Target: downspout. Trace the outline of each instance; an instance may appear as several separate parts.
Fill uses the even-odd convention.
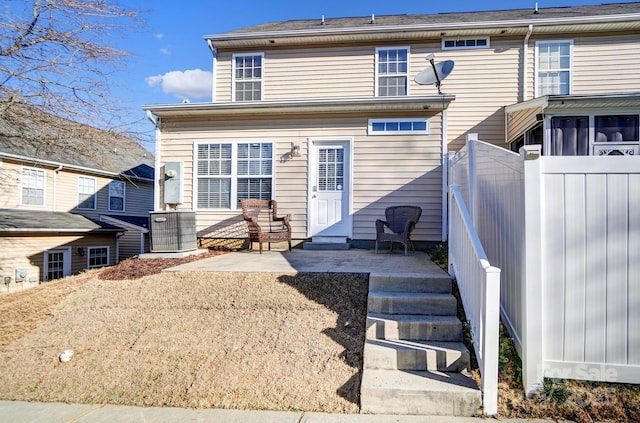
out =
[[[159,192],[160,194],[159,179],[160,162],[159,153],[160,131],[160,118],[154,119],[153,114],[148,109],[146,115],[150,122],[154,125],[155,129],[154,158],[155,161],[154,166],[154,210],[160,210],[159,205]]]
[[[526,101],[528,98],[528,45],[529,39],[532,34],[533,30],[533,24],[528,25],[528,30],[525,36],[523,43],[523,65],[522,74],[523,82],[522,86],[523,88],[522,97],[522,101]]]
[[[442,158],[442,221],[442,229],[441,237],[442,241],[447,241],[448,235],[448,182],[448,168],[449,162],[448,158],[447,131],[447,109],[443,109],[442,114],[442,128],[441,132]]]
[[[216,75],[217,53],[217,48],[213,46],[212,40],[208,40],[208,45],[212,53],[212,82],[211,97],[211,101],[213,104],[216,100]]]
[[[61,170],[63,169],[63,165],[59,165],[56,169],[53,170],[54,174],[53,175],[53,190],[52,207],[52,211],[55,212],[57,211],[56,205],[57,201],[57,194],[56,196],[57,188],[57,173]]]

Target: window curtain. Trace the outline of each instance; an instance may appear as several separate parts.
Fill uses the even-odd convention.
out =
[[[589,121],[588,117],[556,117],[551,120],[552,131],[551,136],[551,142],[549,155],[556,156],[585,156],[589,154]]]

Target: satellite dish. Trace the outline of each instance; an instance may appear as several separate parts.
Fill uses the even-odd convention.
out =
[[[453,60],[447,60],[436,64],[433,59],[433,55],[430,55],[426,58],[431,62],[431,66],[418,73],[414,79],[417,84],[424,85],[429,85],[436,84],[439,94],[442,94],[440,90],[441,81],[447,77],[453,70],[455,63]]]

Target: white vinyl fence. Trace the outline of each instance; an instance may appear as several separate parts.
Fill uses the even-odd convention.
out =
[[[458,186],[453,186],[450,195],[449,267],[456,279],[467,318],[471,325],[471,331],[482,378],[483,406],[485,414],[494,416],[497,412],[498,386],[499,319],[500,315],[500,269],[491,266],[475,232],[468,212]]]
[[[472,221],[491,264],[501,269],[501,314],[523,361],[523,382],[529,394],[547,377],[627,383],[640,383],[640,157],[541,157],[538,147],[526,147],[519,155],[479,141],[470,141],[451,161],[450,183],[460,186],[460,192],[469,206]],[[450,239],[450,251],[455,251],[455,239]]]

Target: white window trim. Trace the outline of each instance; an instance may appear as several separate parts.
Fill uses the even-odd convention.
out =
[[[77,204],[76,208],[80,210],[96,210],[97,208],[97,204],[98,200],[97,195],[98,190],[97,185],[97,179],[94,177],[79,175],[77,181]],[[85,179],[92,179],[94,182],[94,194],[93,192],[94,200],[94,206],[95,207],[91,208],[80,207],[81,203],[80,198],[81,191],[80,193],[80,180],[84,178]]]
[[[231,86],[232,102],[249,102],[247,101],[240,101],[236,100],[236,61],[236,57],[253,56],[261,56],[261,63],[262,71],[260,80],[260,100],[251,100],[254,101],[260,101],[264,100],[264,91],[265,69],[265,57],[264,52],[248,52],[246,53],[236,53],[232,54],[232,82]]]
[[[109,246],[89,246],[86,250],[87,264],[87,268],[99,268],[109,266],[110,262],[110,250]],[[106,249],[106,264],[97,266],[96,265],[92,266],[91,267],[90,262],[91,250],[95,250],[93,249]]]
[[[539,64],[539,51],[540,45],[555,43],[565,43],[569,44],[570,52],[569,78],[569,90],[568,94],[572,94],[573,92],[574,47],[574,41],[571,39],[560,39],[556,40],[540,40],[536,41],[535,46],[534,69],[534,79],[535,97],[540,97]],[[563,69],[558,69],[559,71],[563,71]]]
[[[379,96],[379,78],[380,76],[378,72],[379,66],[379,51],[384,50],[398,50],[405,49],[407,52],[407,62],[406,85],[406,95],[401,97],[405,97],[410,95],[410,85],[411,61],[411,53],[410,46],[390,46],[386,47],[375,47],[374,74],[374,97],[394,97],[392,96]]]
[[[408,135],[417,134],[422,135],[429,134],[430,127],[429,123],[429,119],[425,118],[398,118],[394,119],[393,118],[389,119],[368,119],[368,135],[376,136],[393,135]],[[396,123],[409,122],[423,122],[426,124],[426,128],[424,131],[420,130],[402,131],[403,130],[391,131],[373,131],[373,123],[388,123],[390,122]]]
[[[573,117],[583,117],[588,118],[589,124],[589,131],[588,135],[589,147],[589,156],[594,156],[594,148],[598,146],[603,146],[617,144],[621,144],[631,146],[640,146],[640,141],[605,142],[595,142],[596,135],[595,120],[596,116],[638,116],[640,122],[640,111],[620,111],[600,109],[595,109],[587,111],[567,109],[560,112],[552,113],[545,116],[543,129],[544,127],[543,145],[544,151],[548,152],[551,148],[552,128],[551,122],[552,118]],[[638,130],[640,135],[640,123]]]
[[[271,175],[262,175],[254,177],[271,177],[272,181],[271,188],[272,188],[271,197],[273,199],[276,191],[276,151],[277,145],[275,140],[268,139],[260,140],[252,139],[250,140],[203,140],[194,142],[193,149],[193,165],[192,176],[193,180],[192,189],[192,209],[195,211],[236,211],[240,209],[237,206],[237,181],[238,177],[237,170],[237,152],[239,144],[272,144],[272,154]],[[198,149],[199,145],[208,145],[211,144],[231,144],[232,150],[231,175],[227,176],[231,179],[230,202],[231,208],[202,208],[198,206]]]
[[[111,181],[110,181],[107,188],[108,190],[108,211],[125,212],[126,210],[126,183],[123,181],[117,181],[113,180]],[[112,197],[110,188],[112,183],[119,183],[123,184],[123,196],[122,194],[123,205],[122,210],[112,209],[111,206],[111,199]],[[119,198],[118,196],[114,196],[114,198]]]
[[[55,248],[44,249],[43,254],[42,281],[49,281],[48,275],[49,253],[57,251],[62,251],[64,255],[63,256],[63,277],[67,276],[71,274],[71,270],[72,254],[71,247],[53,247]]]
[[[481,36],[477,37],[454,37],[442,38],[441,43],[441,50],[459,50],[482,49],[486,49],[490,48],[490,37],[484,37]],[[462,40],[486,40],[486,46],[462,46],[446,47],[445,44],[446,41],[459,41]]]
[[[35,207],[45,207],[46,205],[47,177],[47,173],[45,169],[35,168],[34,167],[22,166],[20,170],[20,178],[19,191],[20,205],[24,206]],[[42,188],[43,192],[43,199],[42,204],[24,204],[23,195],[23,188],[24,178],[23,174],[24,170],[28,170],[33,171],[42,172],[43,176],[43,186]]]

